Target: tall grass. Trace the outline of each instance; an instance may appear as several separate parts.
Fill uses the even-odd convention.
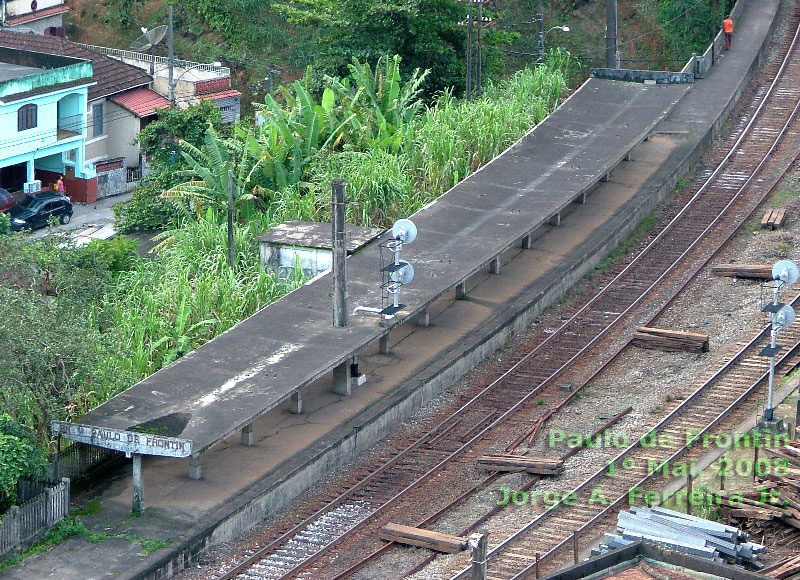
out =
[[[481,98],[471,102],[460,100],[446,92],[409,122],[402,142],[396,152],[375,147],[369,150],[322,153],[313,160],[308,183],[279,191],[269,212],[277,221],[292,219],[329,220],[329,183],[334,178],[343,178],[347,182],[348,218],[351,222],[367,226],[388,226],[396,219],[413,213],[452,187],[502,152],[553,111],[566,93],[574,61],[566,53],[554,52],[545,64],[534,69],[524,69],[501,83],[489,85]]]
[[[227,266],[227,231],[216,215],[210,209],[202,218],[185,223],[169,235],[155,259],[141,261],[137,267],[120,275],[114,289],[107,297],[102,309],[108,314],[120,352],[129,354],[118,361],[124,371],[139,379],[152,373],[194,349],[288,292],[299,283],[301,279],[283,280],[260,267],[258,245],[254,238],[263,231],[247,223],[235,229],[236,258],[233,270]]]

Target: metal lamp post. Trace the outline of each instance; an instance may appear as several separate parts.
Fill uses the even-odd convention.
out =
[[[780,293],[784,286],[791,284],[797,281],[799,275],[798,268],[794,263],[787,260],[782,260],[773,265],[772,276],[776,283],[773,289],[773,301],[761,310],[769,313],[771,326],[770,337],[770,346],[763,349],[760,354],[770,358],[769,382],[767,403],[764,412],[764,420],[770,422],[774,420],[774,385],[775,355],[780,351],[781,346],[777,344],[777,336],[782,329],[790,326],[794,323],[795,313],[793,308],[780,302]]]
[[[570,27],[566,25],[558,25],[550,28],[544,32],[542,27],[539,31],[538,56],[539,63],[544,61],[545,43],[545,39],[547,34],[554,30],[559,30],[565,33],[570,33]],[[541,19],[540,21],[540,26],[544,27]]]

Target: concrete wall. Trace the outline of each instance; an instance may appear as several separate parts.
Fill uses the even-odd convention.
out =
[[[84,87],[51,92],[33,96],[29,98],[0,105],[0,167],[23,163],[31,164],[37,159],[74,150],[76,172],[79,177],[90,176],[84,165],[85,143],[85,106],[88,90]],[[37,127],[18,132],[18,109],[27,104],[37,104]],[[78,135],[70,136],[59,140],[57,130],[60,122],[78,130]],[[61,99],[66,105],[60,121],[59,117],[58,104]]]
[[[106,168],[101,165],[97,168],[97,199],[125,193],[127,190],[126,176],[127,170],[125,164],[124,159],[120,158],[118,163],[110,163],[110,168]]]
[[[11,18],[33,13],[30,0],[6,0],[6,17]],[[37,10],[41,10],[57,6],[64,6],[64,0],[37,0]],[[25,24],[28,26],[29,22]]]
[[[7,27],[12,31],[16,29],[24,29],[25,32],[31,31],[36,34],[44,35],[46,29],[52,27],[63,27],[63,14],[58,14],[30,21],[14,26]]]
[[[305,276],[314,277],[323,272],[332,268],[332,251],[324,249],[290,246],[260,242],[261,267],[271,269],[281,277],[289,277],[293,273],[298,261]]]
[[[140,119],[128,111],[109,101],[106,104],[106,131],[108,136],[107,151],[108,158],[125,158],[125,167],[137,167],[139,163],[139,146],[132,143],[140,129]]]
[[[213,101],[215,107],[221,110],[223,123],[233,123],[240,113],[240,96],[230,97]],[[202,98],[202,94],[201,96],[198,98]]]

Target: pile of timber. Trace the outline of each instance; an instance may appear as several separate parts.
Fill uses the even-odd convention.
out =
[[[761,221],[761,227],[773,230],[781,227],[786,217],[786,212],[785,208],[774,208],[766,211]]]
[[[562,472],[564,467],[564,461],[560,459],[555,459],[514,455],[485,455],[478,458],[477,462],[479,468],[490,471],[503,472],[520,472],[525,471],[529,473],[541,475],[556,475]]]
[[[773,578],[780,580],[787,578],[796,574],[800,573],[800,555],[796,555],[785,559],[773,565],[763,569],[761,573]]]
[[[634,507],[629,511],[619,513],[616,534],[605,534],[599,549],[593,550],[592,555],[598,555],[640,541],[647,541],[689,554],[721,563],[726,562],[740,564],[748,564],[755,568],[760,568],[764,566],[758,559],[758,555],[764,551],[764,546],[747,541],[749,537],[737,528],[708,520],[659,507]]]
[[[712,273],[719,276],[726,276],[768,280],[773,280],[772,271],[772,265],[768,264],[734,264],[722,264],[712,266]]]
[[[670,330],[648,327],[640,327],[634,335],[631,341],[633,345],[644,348],[657,349],[667,351],[709,352],[709,335],[703,334]]]
[[[468,540],[466,538],[389,522],[380,529],[379,537],[385,540],[429,549],[446,553],[457,553],[466,549]]]
[[[800,442],[795,441],[779,448],[765,448],[769,456],[781,458],[787,462],[784,475],[775,475],[774,469],[763,478],[759,478],[752,486],[737,490],[742,497],[741,501],[731,498],[722,500],[721,512],[729,517],[747,520],[742,524],[754,531],[767,528],[774,520],[800,530]]]

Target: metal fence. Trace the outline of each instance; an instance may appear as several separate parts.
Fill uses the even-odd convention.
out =
[[[18,551],[42,534],[48,529],[59,522],[68,514],[70,498],[70,481],[67,477],[58,484],[48,488],[42,493],[19,506],[14,506],[5,514],[0,522],[0,558]]]
[[[58,481],[64,478],[68,478],[75,482],[91,477],[93,473],[107,467],[112,467],[124,462],[124,454],[113,450],[79,443],[75,443],[52,456],[48,476],[49,481]]]
[[[126,170],[126,191],[129,192],[139,187],[142,177],[142,167],[128,168]]]

